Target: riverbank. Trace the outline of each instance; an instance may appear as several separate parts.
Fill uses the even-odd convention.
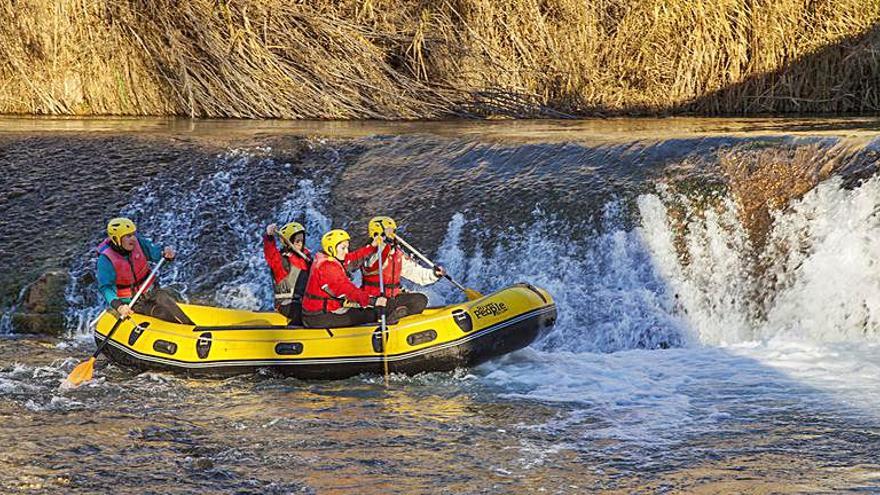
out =
[[[289,3],[279,0],[105,3],[101,2],[29,0],[0,7],[0,114],[178,116],[223,118],[346,119],[534,118],[545,117],[677,114],[863,113],[880,111],[880,95],[877,91],[880,1],[846,0],[830,3],[798,0],[764,3],[747,0],[712,0],[703,2],[644,0],[573,1],[465,0],[429,3],[406,0]]]

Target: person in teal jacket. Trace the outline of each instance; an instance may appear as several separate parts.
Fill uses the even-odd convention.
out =
[[[143,314],[171,322],[192,325],[191,321],[168,292],[159,288],[155,280],[148,280],[151,271],[149,263],[158,261],[163,257],[168,260],[174,259],[175,255],[173,248],[167,246],[163,248],[155,244],[150,240],[136,235],[136,225],[128,218],[114,218],[108,224],[107,230],[108,236],[98,247],[97,273],[98,291],[110,307],[123,317],[136,313]],[[134,305],[130,305],[132,298],[143,285],[145,290]]]

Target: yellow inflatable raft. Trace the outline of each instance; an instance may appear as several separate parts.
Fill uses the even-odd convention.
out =
[[[130,320],[122,323],[105,348],[105,354],[118,363],[142,369],[176,370],[191,374],[223,375],[248,372],[267,367],[302,379],[338,379],[365,373],[383,373],[382,339],[378,323],[352,327],[327,329],[286,326],[286,317],[273,312],[256,312],[181,304],[183,309],[196,325],[179,325],[137,314]],[[556,307],[548,292],[527,284],[517,284],[476,300],[437,308],[429,308],[422,314],[407,317],[388,327],[387,359],[390,372],[411,374],[473,366],[528,345],[556,322]],[[104,341],[117,319],[106,310],[97,323],[95,337],[99,344]]]

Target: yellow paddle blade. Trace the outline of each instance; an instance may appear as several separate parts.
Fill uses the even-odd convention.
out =
[[[482,298],[483,296],[481,293],[475,290],[469,288],[465,288],[464,292],[468,300],[474,300]]]
[[[61,385],[64,388],[74,388],[92,379],[95,360],[95,357],[91,357],[90,359],[76,366]]]

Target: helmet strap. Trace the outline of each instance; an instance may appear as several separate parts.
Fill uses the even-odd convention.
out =
[[[114,241],[112,237],[110,239],[110,244],[111,248],[121,254],[125,254],[126,255],[130,253],[130,251],[124,248],[121,244]]]
[[[336,246],[333,246],[332,251],[332,257],[338,261],[343,262],[344,260],[345,259],[341,260],[337,257],[338,251],[338,247],[341,242],[339,243],[337,243]],[[346,241],[341,241],[344,242]]]

